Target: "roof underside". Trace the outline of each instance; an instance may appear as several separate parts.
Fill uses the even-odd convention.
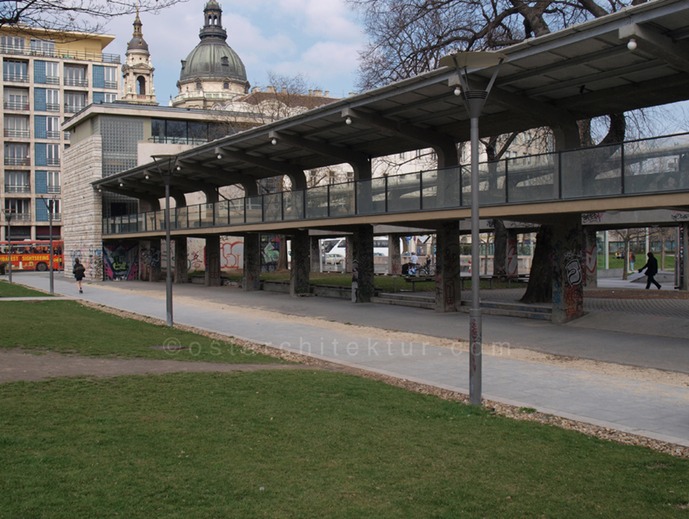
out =
[[[503,50],[506,56],[481,116],[480,131],[482,136],[497,135],[545,126],[564,127],[578,120],[676,102],[689,99],[689,3],[684,0],[667,0],[647,3],[555,33],[521,43]],[[454,95],[457,72],[445,67],[404,81],[335,102],[290,118],[232,135],[174,156],[175,164],[181,168],[171,182],[183,193],[234,184],[347,162],[352,163],[407,151],[469,140],[470,120],[461,98]],[[162,197],[164,189],[160,175],[146,175],[158,171],[156,163],[152,162],[93,183],[102,188],[141,198]],[[492,67],[468,71],[470,79],[480,87],[488,82],[494,71]],[[630,37],[635,39],[638,48],[631,52],[627,46]],[[346,115],[351,116],[352,124],[344,124]],[[117,187],[126,178],[126,189]]]

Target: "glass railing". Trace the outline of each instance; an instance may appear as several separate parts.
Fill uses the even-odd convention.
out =
[[[600,147],[504,159],[479,165],[479,201],[482,206],[533,203],[549,201],[614,197],[666,192],[689,191],[689,134],[679,134]],[[469,165],[457,167],[333,184],[296,191],[274,193],[171,209],[171,229],[188,229],[298,220],[314,220],[363,215],[416,212],[469,207],[471,202],[471,175]],[[164,211],[103,219],[103,234],[164,231]]]

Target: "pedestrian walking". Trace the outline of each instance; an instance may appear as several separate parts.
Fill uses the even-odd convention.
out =
[[[74,262],[73,271],[74,276],[76,280],[79,291],[79,293],[83,293],[82,281],[85,276],[85,268],[84,266],[77,257]]]
[[[652,283],[659,289],[661,289],[661,286],[654,278],[658,271],[658,265],[657,260],[651,251],[647,255],[648,259],[645,265],[639,269],[640,274],[644,269],[646,270],[645,275],[647,276],[647,280],[646,289],[649,289]]]

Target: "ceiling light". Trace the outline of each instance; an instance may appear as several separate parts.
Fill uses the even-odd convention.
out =
[[[633,51],[636,50],[637,46],[637,43],[635,39],[634,38],[630,38],[627,44],[627,47],[629,51]]]

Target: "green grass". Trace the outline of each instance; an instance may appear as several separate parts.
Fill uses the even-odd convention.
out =
[[[0,348],[17,348],[47,350],[93,356],[111,356],[240,363],[280,362],[274,358],[256,354],[226,341],[221,341],[177,329],[122,317],[83,306],[75,301],[49,301],[1,302],[2,321]],[[168,349],[161,350],[162,345]]]
[[[45,382],[0,383],[0,518],[71,519],[101,517],[154,518],[335,518],[612,517],[639,518],[686,517],[689,506],[689,462],[642,448],[620,445],[549,426],[506,419],[484,410],[341,373],[321,371],[263,371],[227,374],[179,374],[109,378],[64,378]],[[2,346],[112,356],[171,358],[149,346],[163,344],[198,345],[174,358],[238,362],[270,362],[274,359],[241,353],[235,346],[186,332],[107,314],[71,301],[3,302]]]
[[[27,288],[21,285],[14,283],[10,283],[3,279],[0,283],[0,298],[7,297],[33,297],[50,296],[50,294],[43,292]]]
[[[668,254],[665,257],[665,261],[661,265],[661,257],[660,253],[654,253],[659,264],[659,269],[663,271],[669,271],[673,272],[675,269],[675,256]],[[616,258],[612,253],[609,258],[609,269],[622,269],[624,266],[624,260],[621,258]],[[645,264],[647,258],[644,253],[636,253],[635,269],[637,270]],[[599,269],[604,269],[605,265],[604,260],[604,255],[599,254],[597,260]]]
[[[38,383],[14,383],[0,386],[0,518],[69,519],[101,517],[154,518],[336,518],[609,517],[641,518],[686,517],[689,500],[689,462],[643,449],[601,441],[571,431],[503,418],[478,409],[343,374],[301,371],[230,374],[185,374],[107,379],[67,379]]]

